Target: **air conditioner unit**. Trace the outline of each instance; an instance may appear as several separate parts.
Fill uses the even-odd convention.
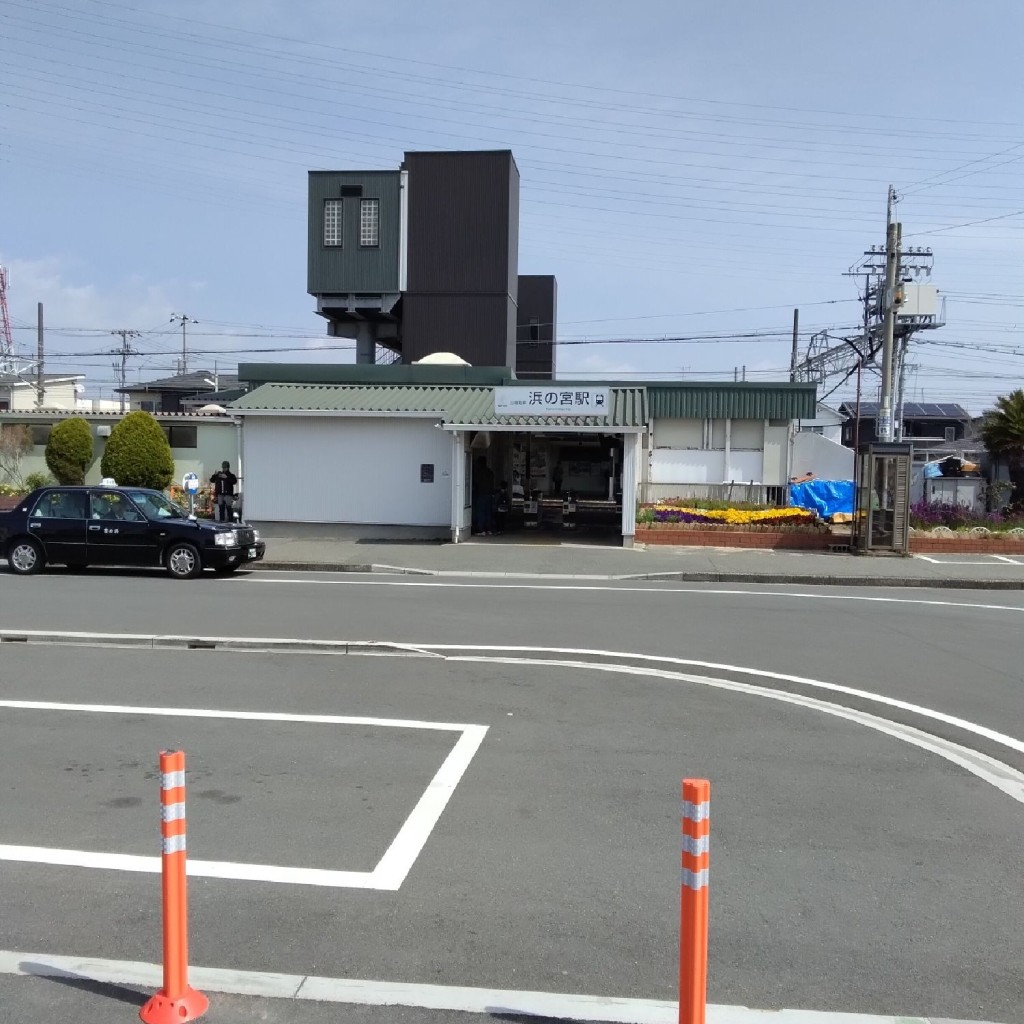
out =
[[[99,437],[109,437],[112,429],[110,425],[106,424],[96,426],[96,435]]]

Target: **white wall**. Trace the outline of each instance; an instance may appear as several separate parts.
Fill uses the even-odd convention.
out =
[[[792,476],[801,476],[809,472],[819,479],[826,480],[852,480],[854,476],[854,451],[821,435],[801,430],[795,436],[793,450]]]
[[[452,435],[435,427],[435,420],[358,417],[249,416],[244,417],[243,442],[246,518],[250,520],[450,527],[452,511]],[[420,483],[421,464],[434,464],[434,483]]]
[[[54,382],[44,384],[42,405],[43,409],[75,410],[77,398],[74,381],[60,383]],[[8,399],[11,411],[32,411],[37,409],[36,388],[27,384],[22,386],[9,387]]]
[[[832,408],[819,403],[816,408],[815,418],[798,421],[798,430],[816,433],[830,440],[838,443],[842,443],[842,428],[845,418]],[[793,475],[798,475],[795,471]]]
[[[651,447],[645,480],[652,485],[753,483],[778,486],[787,482],[789,424],[771,426],[771,421],[743,419],[724,420],[666,419],[655,420],[651,429]]]
[[[658,484],[693,483],[721,483],[725,477],[725,451],[665,449],[657,449],[651,452],[649,478],[651,483]]]
[[[768,421],[765,428],[765,435],[763,469],[763,480],[765,484],[779,486],[787,484],[790,475],[789,466],[790,422]]]

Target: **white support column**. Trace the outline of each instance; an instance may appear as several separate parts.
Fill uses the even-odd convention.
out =
[[[636,530],[636,505],[638,498],[638,485],[640,477],[640,457],[641,453],[640,436],[634,432],[624,435],[624,451],[622,471],[622,525],[623,547],[633,547]]]
[[[465,477],[465,432],[455,431],[452,434],[452,469],[451,476],[452,486],[451,509],[451,538],[453,543],[458,543],[463,539],[464,529],[464,512],[467,481]]]

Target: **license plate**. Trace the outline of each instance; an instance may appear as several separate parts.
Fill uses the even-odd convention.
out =
[[[254,546],[248,549],[248,559],[255,559],[257,556],[257,550]]]

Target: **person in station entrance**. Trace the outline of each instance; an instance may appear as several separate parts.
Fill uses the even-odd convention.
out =
[[[495,505],[495,477],[488,465],[485,456],[481,455],[477,457],[472,479],[473,532],[482,536],[492,535],[496,532],[494,511]]]
[[[211,476],[210,481],[214,486],[214,497],[215,517],[217,521],[231,521],[233,507],[235,499],[235,491],[237,483],[237,477],[230,471],[230,462],[224,461],[220,470]]]

